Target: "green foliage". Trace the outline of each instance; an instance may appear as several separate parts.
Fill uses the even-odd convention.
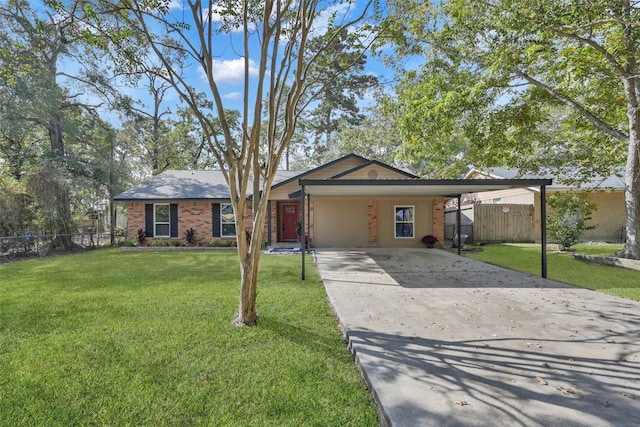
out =
[[[209,247],[217,247],[219,242],[218,241],[217,239],[210,239],[207,244],[208,244]]]
[[[183,244],[179,241],[181,240],[172,240],[171,242],[171,246],[178,247],[182,245]]]
[[[137,241],[140,245],[144,243],[147,236],[146,235],[146,231],[142,228],[141,228],[137,230]]]
[[[568,250],[579,242],[580,238],[585,231],[595,229],[597,225],[589,225],[588,223],[592,218],[592,214],[597,207],[589,198],[589,193],[585,192],[573,192],[563,193],[557,192],[548,197],[548,203],[552,209],[548,216],[547,227],[547,231],[551,242],[558,244],[561,250]]]
[[[320,100],[315,108],[309,110],[303,122],[305,131],[313,135],[312,146],[318,151],[331,149],[334,142],[334,136],[341,124],[354,125],[361,123],[364,118],[358,105],[358,100],[364,98],[367,92],[378,85],[377,77],[365,73],[365,66],[368,58],[362,53],[363,47],[352,34],[345,30],[337,32],[327,49],[325,45],[325,40],[321,38],[313,40],[309,45],[310,54],[319,53],[317,66],[308,78],[324,86],[324,90],[316,97]]]
[[[119,112],[126,101],[112,84],[110,70],[103,68],[104,62],[97,59],[94,51],[79,36],[83,26],[73,17],[58,15],[46,7],[48,3],[37,5],[22,1],[0,3],[0,75],[11,74],[11,78],[3,79],[0,88],[0,163],[7,166],[6,172],[20,183],[21,191],[29,200],[19,197],[14,201],[20,205],[22,221],[14,222],[9,230],[1,234],[15,234],[26,228],[38,233],[51,233],[64,236],[77,230],[79,219],[96,204],[112,198],[129,181],[122,176],[126,170],[128,149],[117,150],[115,131],[99,117],[101,104],[109,104],[110,113]],[[72,241],[63,237],[61,242],[66,249],[73,249]]]
[[[238,258],[234,252],[121,252],[116,248],[79,254],[0,265],[3,296],[0,300],[0,335],[2,343],[0,402],[0,425],[117,425],[370,426],[377,425],[376,410],[334,320],[321,282],[312,268],[303,284],[299,279],[299,258],[263,255],[260,272],[259,324],[252,329],[232,326],[230,315],[237,306]]]
[[[196,233],[197,233],[195,229],[191,228],[190,229],[185,231],[185,235],[186,241],[188,244],[194,244],[196,243],[196,239],[195,237]]]
[[[132,241],[125,241],[123,245],[125,247],[134,247],[137,245]]]
[[[625,94],[620,73],[628,56],[638,57],[637,43],[631,43],[640,33],[635,25],[623,36],[624,23],[637,21],[639,10],[632,6],[627,17],[622,7],[611,9],[604,3],[586,7],[581,2],[539,1],[518,1],[488,6],[484,0],[443,2],[438,5],[424,3],[416,0],[395,4],[388,24],[395,33],[399,53],[423,57],[422,65],[399,71],[403,77],[397,89],[397,100],[392,100],[388,107],[397,112],[408,159],[427,158],[434,168],[446,170],[453,166],[450,176],[463,165],[472,164],[479,167],[504,166],[534,169],[541,166],[576,166],[583,177],[609,174],[613,167],[624,164],[626,153],[626,133],[619,131],[628,127]]]

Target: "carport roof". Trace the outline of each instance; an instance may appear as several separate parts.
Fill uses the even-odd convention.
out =
[[[299,183],[304,189],[305,194],[315,195],[350,196],[433,196],[454,197],[460,194],[528,187],[539,187],[553,184],[551,179],[300,179]]]

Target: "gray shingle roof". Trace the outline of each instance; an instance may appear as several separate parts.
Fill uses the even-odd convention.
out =
[[[564,189],[577,188],[577,185],[567,185],[562,183],[563,178],[571,178],[577,176],[578,171],[566,170],[559,175],[552,170],[543,171],[538,174],[526,173],[522,174],[519,169],[490,168],[487,172],[496,178],[511,179],[521,178],[524,179],[535,179],[544,178],[553,179],[554,183],[549,188]],[[613,175],[605,177],[601,176],[594,177],[588,181],[581,184],[580,187],[587,189],[612,189],[623,190],[625,187],[625,179],[624,168],[618,168]]]
[[[114,200],[122,201],[145,200],[228,200],[230,196],[229,188],[221,171],[217,170],[198,171],[184,170],[171,170],[162,173],[139,185],[116,196]],[[274,181],[274,185],[282,181],[288,180],[304,172],[302,171],[278,171]]]

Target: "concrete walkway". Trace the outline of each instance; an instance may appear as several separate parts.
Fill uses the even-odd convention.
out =
[[[436,249],[397,249],[329,250],[317,250],[317,264],[331,303],[348,338],[349,345],[378,405],[381,425],[407,426],[640,426],[640,303],[614,297],[503,269]]]

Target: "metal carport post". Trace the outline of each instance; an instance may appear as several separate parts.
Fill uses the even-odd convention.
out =
[[[547,241],[546,224],[547,220],[546,215],[546,188],[545,184],[540,186],[541,200],[541,275],[543,278],[547,278]]]

